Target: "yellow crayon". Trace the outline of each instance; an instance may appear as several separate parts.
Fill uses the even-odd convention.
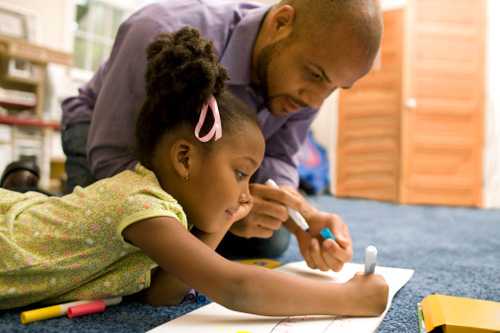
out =
[[[21,324],[27,324],[34,321],[38,321],[57,317],[65,315],[70,307],[82,304],[88,303],[88,301],[74,301],[76,302],[71,302],[63,304],[50,306],[48,307],[27,311],[21,313]]]

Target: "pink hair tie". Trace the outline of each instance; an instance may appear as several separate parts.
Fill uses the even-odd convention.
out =
[[[199,119],[197,124],[195,128],[195,134],[196,138],[202,142],[206,142],[210,140],[215,136],[214,142],[222,137],[222,129],[219,111],[216,99],[212,95],[208,100],[202,107]],[[211,110],[214,118],[214,123],[212,127],[208,133],[202,137],[199,136],[200,131],[204,124],[208,108]]]

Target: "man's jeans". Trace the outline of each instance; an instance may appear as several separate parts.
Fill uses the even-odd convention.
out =
[[[225,236],[217,248],[217,252],[223,256],[230,259],[255,258],[275,258],[283,254],[289,246],[290,238],[290,232],[284,227],[282,227],[274,232],[272,237],[267,239],[257,238],[252,238],[248,239],[239,237],[229,232]]]
[[[65,165],[67,177],[67,182],[63,193],[71,193],[76,185],[84,187],[90,185],[96,181],[91,172],[87,160],[86,147],[90,123],[79,123],[66,127],[62,132],[62,144],[63,150],[66,156],[66,160]]]

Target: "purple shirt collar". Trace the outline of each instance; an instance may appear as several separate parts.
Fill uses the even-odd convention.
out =
[[[243,17],[239,23],[235,27],[224,51],[219,61],[228,71],[230,78],[227,83],[231,85],[249,85],[251,81],[251,64],[253,47],[262,22],[266,14],[272,6],[263,6],[263,7],[251,9],[249,13]]]

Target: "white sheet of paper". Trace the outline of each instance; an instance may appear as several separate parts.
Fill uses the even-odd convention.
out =
[[[174,332],[179,333],[235,333],[239,332],[258,333],[298,333],[303,332],[328,333],[375,332],[390,307],[393,297],[410,279],[414,271],[409,269],[382,267],[377,266],[374,273],[383,275],[389,286],[389,303],[384,313],[377,317],[351,317],[347,318],[330,316],[269,317],[243,313],[230,310],[216,303],[212,303],[153,329],[147,332],[152,333]],[[342,283],[348,281],[355,273],[364,271],[364,265],[351,263],[345,264],[341,272],[330,272],[326,273],[309,269],[304,261],[288,264],[277,269],[283,271],[321,280],[330,280],[334,283]]]

